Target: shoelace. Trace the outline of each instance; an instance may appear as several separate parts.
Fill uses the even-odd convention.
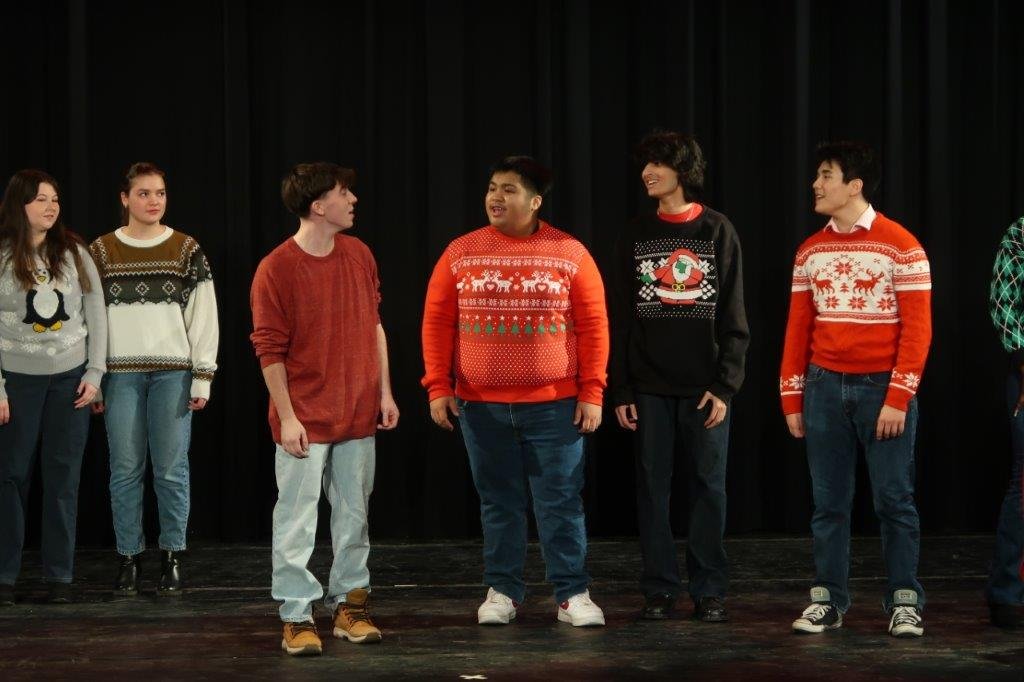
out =
[[[292,623],[292,631],[293,635],[297,635],[302,632],[312,632],[316,635],[316,629],[315,624],[307,621]]]
[[[802,614],[803,617],[809,620],[821,620],[827,612],[831,605],[823,603],[814,603],[807,607]]]
[[[504,605],[510,603],[514,605],[515,604],[514,600],[499,592],[493,591],[489,597],[488,600],[489,603],[500,604]]]
[[[893,614],[893,625],[904,625],[908,624],[917,626],[920,623],[921,619],[915,608],[910,606],[895,606]]]
[[[592,601],[587,594],[578,594],[569,599],[567,603],[570,603],[582,606],[590,606],[594,605]]]
[[[342,610],[353,623],[358,622],[370,622],[368,610],[366,606],[356,607],[342,604]]]

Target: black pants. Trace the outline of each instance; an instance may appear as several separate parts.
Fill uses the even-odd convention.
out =
[[[55,582],[72,582],[75,547],[78,491],[81,467],[89,426],[89,407],[74,409],[77,388],[84,373],[84,366],[54,375],[32,375],[4,372],[10,408],[10,422],[0,427],[0,584],[13,585],[20,571],[28,495],[37,453],[37,444],[41,438],[40,456],[42,471],[42,542],[41,553],[44,580]]]
[[[699,398],[637,394],[638,427],[634,442],[637,482],[638,526],[644,565],[640,583],[641,591],[647,596],[663,593],[678,596],[682,587],[670,519],[669,505],[676,447],[678,442],[683,452],[690,493],[689,528],[686,554],[690,596],[695,600],[704,597],[724,597],[728,586],[728,562],[723,543],[726,515],[726,468],[730,417],[710,430],[703,426],[711,408],[710,403],[698,411]]]

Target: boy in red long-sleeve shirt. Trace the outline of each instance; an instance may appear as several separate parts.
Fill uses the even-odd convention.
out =
[[[508,624],[526,593],[522,575],[527,539],[526,510],[531,494],[549,582],[554,583],[558,620],[578,626],[605,624],[602,610],[590,600],[585,566],[586,536],[581,495],[584,458],[582,433],[590,433],[600,425],[609,343],[603,284],[592,257],[578,240],[538,219],[537,214],[551,182],[551,172],[529,157],[508,157],[494,167],[484,204],[491,224],[454,240],[440,257],[429,282],[423,320],[424,386],[428,392],[432,419],[442,428],[452,429],[449,413],[458,417],[481,505],[487,597],[478,610],[479,624]]]
[[[795,632],[816,633],[838,628],[850,603],[848,588],[850,519],[858,445],[864,449],[889,578],[883,605],[890,614],[889,633],[896,637],[921,636],[924,593],[917,577],[920,538],[918,514],[914,502],[914,442],[918,416],[916,395],[931,339],[929,262],[917,239],[903,227],[877,212],[868,202],[878,184],[879,172],[873,151],[863,143],[841,142],[819,146],[817,177],[813,184],[815,212],[830,218],[826,227],[806,240],[797,251],[780,378],[781,403],[791,435],[806,440],[814,503],[812,522],[816,576],[811,592],[812,603],[792,625]]]
[[[376,264],[368,248],[360,240],[340,233],[353,226],[356,197],[351,190],[355,172],[328,162],[296,165],[282,183],[282,198],[288,210],[299,217],[299,230],[260,262],[250,291],[254,328],[251,338],[271,397],[269,418],[277,448],[274,461],[279,496],[273,513],[272,596],[281,601],[280,616],[284,624],[282,648],[292,655],[321,654],[322,645],[313,622],[313,602],[325,595],[322,586],[307,567],[314,545],[321,485],[332,507],[331,531],[334,556],[325,603],[334,612],[333,635],[356,643],[381,641],[381,634],[366,612],[369,589],[367,507],[375,475],[375,431],[395,428],[399,414],[391,393],[386,338],[378,316],[379,288]]]

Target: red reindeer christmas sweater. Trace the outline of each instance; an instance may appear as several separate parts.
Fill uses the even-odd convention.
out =
[[[466,400],[493,402],[541,402],[576,396],[581,401],[601,405],[605,386],[609,341],[603,283],[592,256],[577,239],[541,221],[538,230],[525,239],[506,236],[493,226],[485,226],[452,241],[438,261],[428,284],[422,330],[425,375],[421,381],[431,399],[454,394]]]
[[[905,411],[920,382],[931,339],[930,293],[931,287],[930,266],[923,248],[911,232],[877,212],[869,230],[861,229],[841,234],[827,227],[811,236],[798,249],[793,270],[790,307],[780,374],[780,390],[784,414],[802,413],[804,385],[809,362],[836,372],[853,373],[892,372],[885,404]]]

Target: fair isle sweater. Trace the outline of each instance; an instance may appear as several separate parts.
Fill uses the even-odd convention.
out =
[[[869,207],[858,222],[867,224],[848,233],[837,233],[829,226],[808,238],[798,249],[793,270],[790,307],[780,374],[780,391],[784,414],[802,413],[806,372],[809,362],[834,372],[858,374],[892,372],[885,404],[905,412],[919,385],[931,341],[930,268],[927,256],[917,239],[905,228]]]
[[[209,264],[198,243],[191,237],[168,227],[160,236],[145,241],[130,237],[120,228],[97,239],[89,246],[101,274],[107,309],[109,334],[107,368],[112,373],[190,370],[192,374],[191,397],[208,399],[215,371],[219,334],[216,298]]]
[[[83,293],[79,281],[79,274],[71,254],[65,255],[65,266],[59,282],[53,280],[45,264],[40,259],[34,272],[36,283],[27,292],[14,277],[9,251],[0,249],[0,368],[8,372],[36,375],[50,375],[66,372],[85,363],[86,371],[82,380],[98,387],[105,370],[107,331],[101,283],[97,270],[87,251],[79,246],[86,276],[91,286],[90,292]],[[4,379],[0,375],[0,401],[7,398]]]
[[[579,401],[602,405],[609,348],[608,326],[602,279],[589,252],[576,238],[541,221],[537,232],[525,238],[508,237],[489,224],[452,241],[438,261],[428,284],[422,330],[425,375],[421,381],[431,400],[452,394],[469,401],[516,403],[544,402],[577,396]]]

